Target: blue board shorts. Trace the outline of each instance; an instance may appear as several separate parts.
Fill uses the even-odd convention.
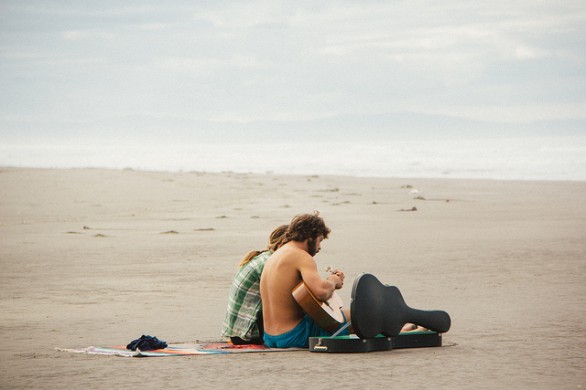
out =
[[[307,348],[309,347],[309,337],[328,337],[333,334],[320,327],[307,313],[296,327],[289,331],[279,335],[270,335],[265,332],[263,338],[265,345],[271,348],[290,348],[294,347]],[[347,328],[339,334],[348,336],[349,332]],[[344,322],[340,327],[344,326],[347,321],[344,315]]]

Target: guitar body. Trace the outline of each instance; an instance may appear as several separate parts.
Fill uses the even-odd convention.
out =
[[[321,327],[329,332],[334,333],[344,322],[344,316],[341,310],[343,303],[335,291],[333,295],[327,302],[322,302],[316,298],[305,284],[303,281],[292,292],[293,297],[303,310]]]
[[[361,274],[355,281],[352,289],[351,316],[352,327],[357,335],[361,338],[372,338],[379,334],[392,337],[399,335],[403,326],[407,323],[413,323],[439,333],[447,332],[451,324],[451,319],[447,312],[438,310],[428,311],[413,309],[406,304],[398,288],[394,286],[384,285],[374,276],[370,274]]]

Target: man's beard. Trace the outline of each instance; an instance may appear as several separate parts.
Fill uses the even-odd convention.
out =
[[[307,243],[308,248],[308,252],[312,257],[316,255],[319,251],[317,248],[317,239],[310,239],[312,238],[308,239],[308,245]]]

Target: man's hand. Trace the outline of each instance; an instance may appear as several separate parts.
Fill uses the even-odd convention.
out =
[[[330,274],[327,279],[331,281],[335,284],[335,288],[337,289],[341,289],[343,287],[345,275],[342,271],[335,269],[337,270],[330,271],[332,272],[331,276]]]

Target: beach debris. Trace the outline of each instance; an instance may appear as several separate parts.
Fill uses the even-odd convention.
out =
[[[170,230],[170,231],[163,232],[160,234],[179,234],[178,232],[174,230]]]
[[[411,189],[414,187],[411,185],[404,185],[402,186],[401,187],[401,188],[406,189]]]
[[[89,230],[92,229],[88,226],[83,226],[83,230]]]
[[[215,228],[197,228],[195,229],[193,230],[195,231],[215,231]]]
[[[449,203],[451,200],[447,198],[425,198],[422,196],[419,196],[412,198],[416,200],[431,201],[436,201],[445,202]]]
[[[345,204],[351,204],[351,202],[349,201],[341,201],[343,202],[338,202],[332,203],[333,206],[337,206]]]
[[[417,208],[415,207],[413,207],[409,209],[402,209],[396,211],[403,212],[417,211]]]
[[[409,191],[409,194],[419,194],[420,192],[420,191],[416,189],[411,189],[413,190]]]
[[[100,233],[96,234],[92,237],[101,238],[103,238],[108,237],[106,235],[102,234],[98,234]]]

